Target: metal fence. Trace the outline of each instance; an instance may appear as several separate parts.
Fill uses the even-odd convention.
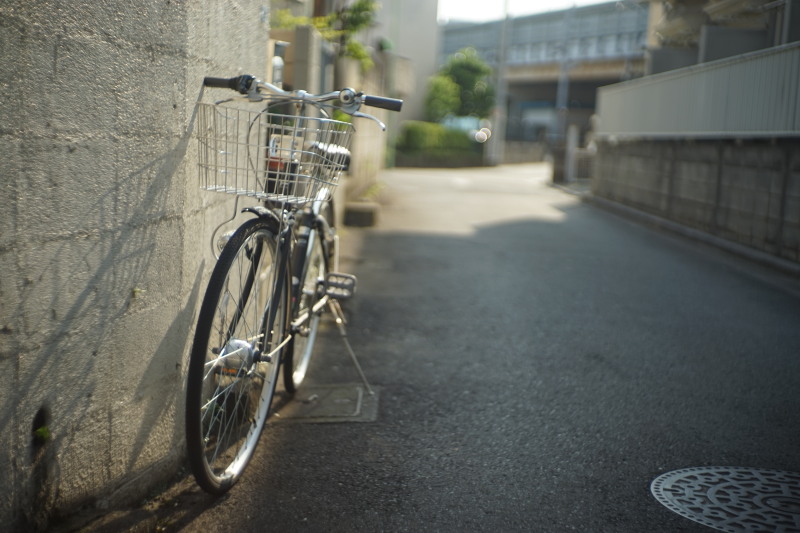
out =
[[[794,137],[800,136],[800,41],[790,44],[647,77],[601,88],[598,92],[597,121],[594,134],[601,139],[640,139]]]

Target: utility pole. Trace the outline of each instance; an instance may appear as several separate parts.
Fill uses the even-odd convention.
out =
[[[503,20],[499,26],[500,33],[496,72],[495,91],[495,101],[494,122],[492,126],[492,136],[489,142],[488,151],[488,161],[490,165],[502,164],[504,160],[507,106],[507,91],[506,70],[508,37],[511,25],[508,8],[509,0],[504,0]]]
[[[575,7],[566,11],[562,22],[563,27],[559,76],[558,80],[555,105],[557,116],[556,132],[551,137],[552,144],[550,148],[553,159],[553,181],[559,183],[564,182],[566,178],[566,170],[569,165],[566,160],[570,155],[566,146],[568,123],[569,79],[569,71],[573,65],[569,47],[571,33],[571,26]]]
[[[558,119],[557,130],[557,143],[564,144],[567,128],[569,88],[569,72],[572,67],[572,58],[569,49],[569,37],[572,21],[574,15],[575,7],[574,6],[565,12],[563,25],[564,29],[561,47],[561,58],[556,100],[556,107]]]

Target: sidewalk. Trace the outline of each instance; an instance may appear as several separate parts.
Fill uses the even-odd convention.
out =
[[[588,198],[591,194],[591,179],[578,179],[567,183],[551,183],[552,186],[559,189],[582,198]]]
[[[726,252],[769,267],[790,275],[800,277],[800,264],[787,260],[757,249],[715,236],[705,232],[637,209],[617,202],[593,195],[591,189],[591,179],[582,179],[562,184],[550,183],[553,187],[581,198],[582,200],[640,223],[677,234],[683,237],[709,245]]]

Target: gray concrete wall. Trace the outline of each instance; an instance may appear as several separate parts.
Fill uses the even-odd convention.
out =
[[[766,29],[757,30],[704,25],[701,30],[699,45],[698,62],[702,63],[739,55],[769,47],[773,44]]]
[[[196,309],[213,260],[207,242],[216,221],[229,214],[230,200],[199,191],[196,182],[196,161],[189,133],[203,75],[234,75],[244,70],[263,77],[268,29],[261,2],[246,0],[68,2],[11,0],[0,5],[0,213],[0,372],[5,378],[0,394],[0,521],[6,528],[45,528],[52,516],[71,512],[80,506],[105,507],[127,498],[140,497],[152,484],[175,473],[183,457],[183,370]],[[48,435],[37,439],[32,431],[46,427]]]
[[[347,202],[357,200],[376,183],[379,171],[385,167],[387,135],[374,121],[362,118],[353,120],[356,130],[352,142],[351,148],[353,155],[349,172],[342,174],[342,183],[339,188]],[[340,58],[337,63],[337,83],[343,87],[353,87],[367,94],[382,96],[388,94],[385,86],[386,78],[383,62],[376,62],[376,66],[366,72],[362,71],[356,61],[349,58]],[[391,122],[390,112],[377,108],[364,106],[361,111],[376,117],[385,124]]]
[[[385,38],[392,44],[391,53],[410,59],[409,68],[393,74],[386,96],[406,99],[398,120],[424,120],[424,104],[429,78],[436,73],[439,53],[439,28],[437,18],[438,2],[427,0],[383,0],[377,15],[378,26],[370,37],[368,44],[376,47],[378,38]]]
[[[619,143],[601,142],[598,146],[592,182],[593,194],[792,261],[800,262],[800,139],[786,139],[773,141],[760,140],[746,141],[727,140],[711,141],[642,141]]]

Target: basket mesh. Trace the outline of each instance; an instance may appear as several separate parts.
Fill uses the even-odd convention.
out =
[[[301,205],[316,199],[327,199],[336,185],[341,170],[346,169],[350,161],[350,143],[353,131],[351,124],[330,119],[279,114],[266,110],[258,111],[201,103],[198,107],[197,137],[199,142],[198,158],[200,170],[201,187],[207,190],[247,196],[297,205]]]

